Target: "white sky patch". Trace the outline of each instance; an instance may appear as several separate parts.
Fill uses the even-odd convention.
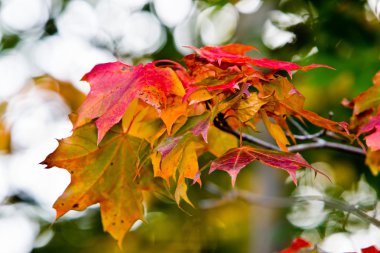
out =
[[[276,26],[269,20],[267,20],[264,25],[263,31],[262,38],[263,43],[269,48],[272,49],[276,49],[282,47],[287,44],[291,43],[295,40],[296,36],[294,33],[280,29]]]
[[[370,9],[378,20],[380,20],[380,0],[367,0],[368,5]]]
[[[12,145],[15,149],[14,153],[8,157],[8,161],[1,166],[6,172],[12,192],[16,193],[21,190],[29,194],[45,207],[50,212],[54,213],[51,207],[57,197],[62,193],[69,181],[69,173],[63,170],[45,170],[43,165],[38,165],[46,156],[56,148],[58,144],[55,138],[61,138],[70,135],[72,126],[67,116],[69,110],[60,97],[55,93],[36,88],[32,88],[25,94],[21,94],[11,100],[8,109],[5,119],[7,123],[11,128],[12,140]]]
[[[155,12],[162,22],[164,24],[169,27],[173,27],[179,24],[187,18],[190,13],[192,9],[193,3],[192,5],[192,0],[153,0]]]
[[[261,0],[241,0],[235,4],[236,7],[240,13],[246,14],[250,14],[255,12],[259,10],[263,3],[263,1]]]
[[[33,28],[36,28],[43,25],[48,20],[49,16],[49,11],[50,1],[44,0],[35,0],[31,1],[25,0],[10,0],[6,1],[3,1],[3,5],[0,11],[0,20],[3,26],[9,30],[22,31],[27,31]]]
[[[33,221],[23,214],[21,210],[19,210],[14,206],[0,206],[0,252],[15,253],[25,253],[30,252],[33,247],[34,241],[39,231],[39,226],[37,222]]]
[[[70,175],[66,170],[60,169],[44,169],[44,166],[38,164],[43,160],[39,154],[44,154],[45,156],[50,153],[45,150],[53,151],[55,147],[53,142],[50,142],[46,149],[38,148],[40,149],[30,150],[13,155],[8,168],[10,171],[10,180],[13,191],[22,191],[27,193],[32,197],[53,217],[55,216],[55,210],[51,207],[56,200],[63,192],[69,183],[70,181]],[[45,145],[49,142],[45,141]]]
[[[301,16],[296,14],[290,13],[286,13],[276,10],[270,12],[270,20],[277,26],[282,29],[294,26],[298,24],[306,22],[308,18],[308,15]]]
[[[5,121],[11,127],[12,141],[12,145],[16,150],[35,148],[38,146],[45,146],[41,142],[59,137],[66,136],[71,132],[71,124],[67,116],[70,111],[59,95],[53,92],[33,87],[28,91],[20,94],[10,100],[5,117]]]
[[[239,16],[238,12],[235,7],[231,4],[225,4],[222,8],[210,7],[201,12],[201,13],[198,17],[197,23],[199,28],[200,34],[203,44],[208,45],[219,45],[224,43],[231,39],[234,35],[237,27]]]
[[[106,2],[109,1],[118,5],[123,8],[132,12],[141,10],[144,6],[145,5],[151,1],[149,0],[111,0],[101,0]]]
[[[129,8],[122,8],[122,6],[114,1],[104,0],[106,1],[101,1],[97,4],[96,9],[96,13],[99,23],[100,31],[110,36],[112,40],[117,40],[121,38],[124,34],[124,28],[130,14]]]
[[[194,7],[193,12],[189,18],[180,24],[175,27],[173,33],[175,44],[177,50],[184,55],[188,54],[193,53],[193,50],[183,47],[184,46],[191,45],[196,46],[198,43],[197,39],[196,20],[198,13],[196,9]]]
[[[80,90],[86,93],[89,91],[89,86],[80,81],[84,74],[90,71],[96,64],[115,61],[115,58],[109,51],[95,47],[83,40],[72,37],[64,37],[57,35],[45,39],[39,42],[33,53],[33,57],[34,61],[38,67],[47,73],[60,80],[68,81],[72,83]]]
[[[350,238],[348,233],[336,233],[331,235],[324,239],[322,243],[318,245],[321,250],[328,252],[342,253],[345,252],[356,252],[352,241]]]
[[[306,229],[314,228],[324,221],[327,217],[328,211],[324,210],[324,202],[320,201],[307,201],[309,202],[301,203],[297,204],[292,207],[291,212],[287,216],[288,220],[295,226]],[[321,192],[314,188],[307,186],[299,186],[297,188],[295,196],[323,196]]]
[[[8,178],[7,168],[8,168],[9,155],[0,155],[0,203],[6,198],[9,193],[10,188],[10,184]]]
[[[89,39],[93,38],[96,34],[98,30],[98,19],[96,15],[95,9],[88,3],[84,1],[80,0],[76,0],[74,1],[70,1],[67,6],[63,13],[58,17],[56,23],[59,33],[63,36],[74,36],[81,37],[85,39]]]
[[[12,51],[11,52],[0,55],[0,99],[6,99],[11,96],[15,94],[25,85],[27,80],[31,77],[31,70],[30,72],[31,67],[28,62],[24,55],[18,52]]]
[[[161,24],[155,16],[148,12],[142,11],[144,12],[136,12],[131,15],[128,19],[125,25],[124,36],[119,45],[119,52],[124,53],[138,55],[142,55],[152,53],[158,49],[165,41],[165,35]]]

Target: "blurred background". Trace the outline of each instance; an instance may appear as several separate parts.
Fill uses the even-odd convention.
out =
[[[105,0],[0,0],[0,252],[9,253],[44,252],[119,252],[115,242],[102,231],[98,207],[94,206],[83,212],[71,212],[53,224],[55,213],[51,206],[71,180],[66,170],[56,169],[45,170],[39,163],[58,146],[56,139],[69,136],[72,126],[66,115],[76,110],[90,87],[79,79],[96,64],[118,60],[133,64],[164,58],[179,61],[184,55],[192,52],[182,46],[222,45],[228,43],[242,43],[256,46],[261,52],[255,56],[295,62],[301,64],[320,63],[332,66],[336,71],[317,69],[295,75],[293,82],[306,98],[306,107],[326,117],[329,111],[334,111],[333,119],[337,121],[348,120],[351,112],[340,105],[342,98],[351,98],[372,85],[371,79],[380,68],[380,0],[317,1],[311,0]],[[296,189],[282,172],[254,164],[243,170],[237,182],[237,188],[253,192],[258,199],[256,204],[247,204],[242,201],[228,200],[221,204],[215,204],[231,187],[227,174],[201,175],[209,182],[200,190],[196,185],[190,188],[190,197],[197,208],[186,207],[181,211],[174,202],[152,197],[148,202],[147,224],[137,224],[125,239],[124,252],[275,252],[287,246],[296,235],[305,237],[327,252],[352,252],[374,244],[380,247],[380,230],[354,216],[316,201],[292,205],[286,208],[273,202],[271,197],[303,196],[307,195],[328,196],[359,206],[380,219],[379,178],[373,176],[364,164],[364,157],[352,156],[333,151],[316,150],[302,153],[311,164],[329,174],[334,184],[305,172],[299,173],[300,186]]]

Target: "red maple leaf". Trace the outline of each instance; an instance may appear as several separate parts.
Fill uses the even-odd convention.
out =
[[[293,240],[290,247],[282,250],[278,253],[296,253],[300,250],[305,248],[309,248],[312,247],[312,244],[308,241],[302,238],[298,237]]]
[[[375,246],[371,246],[366,248],[361,249],[362,251],[362,253],[380,253],[380,249],[379,251]]]
[[[284,70],[288,72],[289,76],[293,76],[292,75],[291,71],[298,70],[306,70],[321,67],[335,69],[327,65],[319,64],[313,64],[306,66],[301,66],[297,64],[290,62],[281,61],[268,59],[264,58],[260,59],[250,57],[245,55],[248,51],[252,50],[256,50],[256,47],[239,44],[230,44],[225,46],[207,46],[200,49],[192,46],[186,46],[192,49],[201,57],[211,62],[217,62],[220,66],[224,62],[228,63],[239,64],[250,64],[258,67],[265,68],[277,71],[278,70]]]
[[[114,62],[97,65],[81,79],[90,83],[91,89],[86,99],[78,111],[78,119],[74,127],[76,128],[82,125],[88,120],[97,118],[96,123],[98,130],[98,143],[101,141],[106,133],[111,127],[119,122],[131,101],[137,97],[155,108],[159,111],[166,106],[167,96],[171,94],[183,95],[183,89],[182,85],[172,69],[156,67],[154,63],[149,63],[146,65],[130,66],[121,62]]]
[[[232,185],[234,185],[238,174],[240,170],[252,162],[252,161],[257,160],[264,164],[269,165],[269,166],[286,170],[292,178],[295,184],[297,184],[296,171],[302,167],[306,167],[314,170],[321,173],[321,172],[312,167],[299,153],[291,153],[276,151],[267,150],[254,148],[249,146],[242,146],[244,147],[235,148],[230,150],[222,156],[212,162],[209,173],[211,173],[216,170],[222,170],[227,172],[231,177],[232,181]]]

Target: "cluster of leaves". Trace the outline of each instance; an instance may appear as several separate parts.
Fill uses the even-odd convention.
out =
[[[314,252],[316,253],[321,252],[317,247],[313,247],[312,243],[302,238],[299,237],[294,239],[289,247],[280,251],[280,253],[291,253],[310,252]],[[360,249],[362,253],[379,253],[380,251],[374,246],[370,246],[368,247]]]
[[[360,94],[351,101],[344,100],[342,104],[354,110],[350,122],[350,129],[356,132],[358,136],[363,135],[368,149],[366,155],[366,163],[370,168],[373,174],[377,176],[380,171],[380,71],[373,77],[373,86]]]
[[[192,205],[187,195],[188,183],[201,183],[201,171],[209,166],[198,167],[198,158],[208,152],[217,158],[211,163],[210,171],[221,170],[228,172],[234,184],[239,171],[255,159],[269,166],[286,170],[296,184],[296,171],[303,167],[314,169],[297,153],[289,153],[287,146],[296,141],[286,120],[291,116],[301,121],[305,119],[315,125],[338,134],[349,136],[347,123],[330,120],[304,109],[304,97],[281,72],[286,72],[291,77],[294,70],[306,70],[317,67],[331,67],[314,64],[304,67],[293,63],[249,57],[245,54],[255,47],[231,43],[225,46],[215,47],[191,48],[197,53],[188,55],[183,60],[186,67],[166,59],[144,65],[130,66],[121,62],[99,64],[82,78],[92,86],[90,92],[76,114],[70,116],[74,126],[72,136],[59,141],[59,147],[42,162],[49,168],[56,166],[68,170],[71,174],[71,183],[54,204],[58,218],[70,210],[83,210],[94,203],[100,203],[102,222],[105,230],[121,243],[125,234],[137,220],[144,220],[144,192],[170,192],[177,203],[183,200]],[[256,126],[259,122],[263,123],[281,151],[267,150],[245,145],[234,136],[224,131],[257,131]]]

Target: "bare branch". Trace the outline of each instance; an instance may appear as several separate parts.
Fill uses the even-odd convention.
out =
[[[227,122],[220,122],[220,120],[215,119],[214,121],[214,125],[218,128],[223,131],[231,134],[238,138],[242,137],[242,140],[249,142],[252,144],[257,145],[261,147],[273,150],[277,150],[277,151],[281,150],[276,146],[272,144],[261,139],[255,137],[251,135],[243,133],[241,133],[230,128],[226,123]]]
[[[288,117],[289,122],[292,123],[293,126],[297,128],[300,133],[305,136],[306,136],[310,135],[306,129],[294,119],[292,117]]]
[[[314,134],[309,134],[298,122],[293,119],[289,118],[289,119],[295,126],[297,125],[300,131],[304,133],[304,135],[296,135],[294,136],[300,140],[313,140],[313,142],[307,143],[298,144],[288,147],[288,152],[299,152],[312,149],[319,149],[326,148],[341,151],[347,152],[353,154],[360,155],[364,155],[367,153],[362,148],[349,145],[335,142],[327,141],[318,137],[329,132],[323,130]],[[273,150],[280,151],[280,148],[275,145],[263,140],[248,134],[233,130],[222,117],[217,117],[214,121],[214,125],[221,130],[231,134],[237,137],[254,145]],[[340,138],[333,133],[327,135],[336,139]]]
[[[364,150],[360,147],[356,147],[345,144],[338,143],[326,141],[322,139],[318,139],[316,142],[306,143],[295,145],[288,147],[289,152],[298,152],[312,149],[316,149],[327,148],[340,151],[348,152],[352,154],[360,155],[364,155],[366,154]]]
[[[323,129],[318,132],[313,134],[301,135],[293,135],[296,140],[312,140],[316,138],[320,137],[325,134],[326,131]]]

